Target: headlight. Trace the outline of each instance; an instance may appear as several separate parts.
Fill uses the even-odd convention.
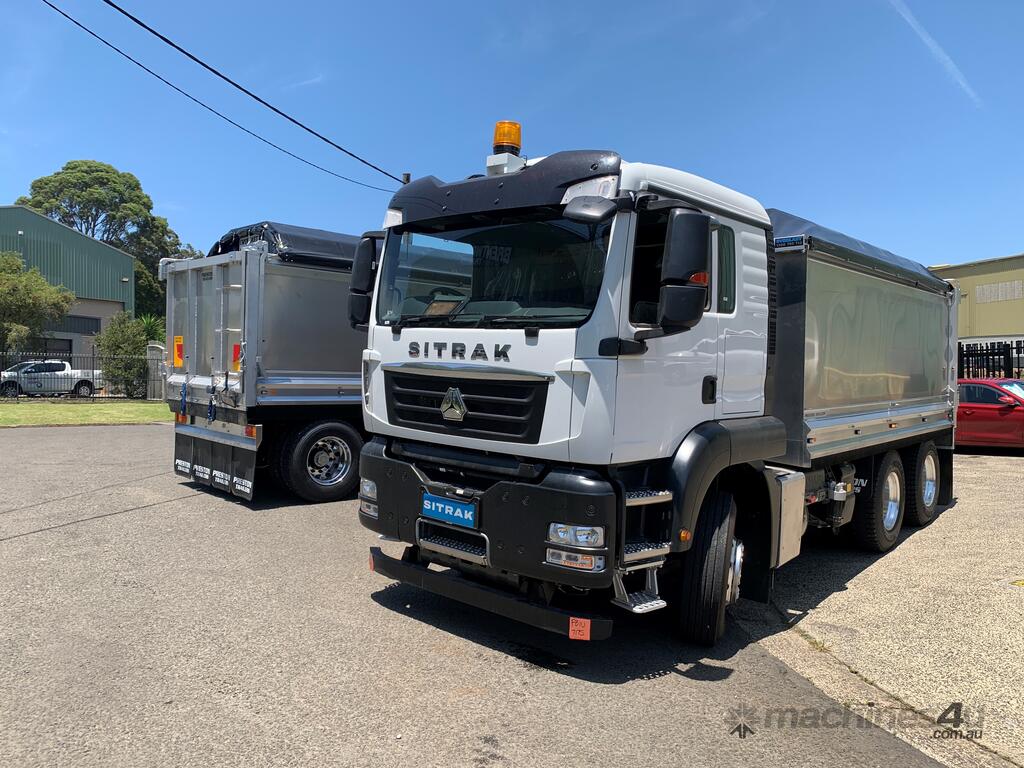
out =
[[[600,547],[604,545],[604,527],[598,526],[572,525],[563,523],[550,523],[548,537],[549,542],[567,545],[586,547]]]
[[[377,499],[377,487],[375,481],[364,478],[361,478],[359,494],[360,496],[372,501]]]

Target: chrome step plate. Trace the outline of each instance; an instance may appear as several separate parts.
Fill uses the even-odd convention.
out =
[[[670,542],[648,541],[625,543],[623,550],[623,558],[625,562],[630,562],[652,558],[663,557],[669,553],[670,547]]]
[[[611,602],[615,605],[636,614],[641,614],[646,613],[666,607],[667,603],[655,593],[644,591],[629,593],[624,601],[616,597]]]
[[[625,502],[627,507],[666,502],[672,500],[674,494],[669,490],[662,490],[647,488],[639,488],[625,491]]]

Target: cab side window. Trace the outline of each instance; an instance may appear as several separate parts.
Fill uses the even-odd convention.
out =
[[[657,322],[657,309],[660,291],[660,279],[666,236],[668,216],[668,211],[641,211],[638,215],[635,235],[630,293],[630,304],[629,321],[636,325],[650,325]]]

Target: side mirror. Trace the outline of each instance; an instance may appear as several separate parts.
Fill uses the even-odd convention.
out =
[[[366,234],[359,242],[356,248],[352,269],[351,290],[360,293],[368,293],[372,291],[376,268],[379,238]]]
[[[707,296],[705,287],[696,285],[663,285],[660,290],[657,318],[657,325],[667,334],[688,330],[697,324],[703,316]]]
[[[710,269],[712,218],[699,212],[683,208],[674,208],[669,213],[661,275],[662,284],[688,283],[697,273],[708,273]]]
[[[596,224],[606,220],[615,214],[618,209],[618,204],[613,200],[599,196],[577,196],[569,201],[564,210],[564,218],[588,224]]]
[[[1017,407],[1018,403],[1012,396],[1008,395],[1002,395],[997,398],[999,403],[1013,407]]]
[[[349,320],[353,328],[365,327],[368,323],[379,252],[384,233],[378,232],[366,233],[357,245],[352,267],[349,301]]]
[[[711,259],[711,234],[714,224],[713,219],[708,215],[685,208],[673,208],[669,212],[661,273],[661,285],[657,315],[657,323],[663,333],[668,334],[687,330],[695,326],[702,318],[707,300],[707,288]]]

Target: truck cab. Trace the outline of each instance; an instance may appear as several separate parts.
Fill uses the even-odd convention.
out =
[[[807,348],[805,328],[781,329],[773,215],[752,198],[678,169],[625,161],[613,151],[566,151],[528,162],[518,156],[518,142],[497,142],[486,175],[448,184],[430,176],[402,187],[388,206],[385,232],[365,239],[352,274],[351,321],[369,330],[363,368],[365,428],[375,437],[362,450],[360,521],[383,537],[409,543],[401,562],[373,549],[372,565],[380,573],[583,640],[610,634],[613,619],[580,614],[580,596],[606,593],[611,605],[637,614],[666,608],[671,600],[682,636],[713,644],[724,630],[724,608],[742,593],[765,598],[775,569],[796,555],[807,524],[839,525],[851,520],[856,473],[873,474],[878,444],[919,446],[920,420],[944,437],[951,429],[947,370],[915,384],[922,392],[905,416],[894,416],[891,392],[866,393],[871,409],[857,435],[815,431],[803,407]],[[933,278],[926,306],[949,315],[948,285]],[[799,347],[800,371],[780,370],[777,363],[783,329],[787,354]],[[946,316],[931,348],[947,361],[949,328]],[[874,433],[881,421],[897,424],[880,438]],[[375,257],[375,241],[383,240],[383,257]]]

